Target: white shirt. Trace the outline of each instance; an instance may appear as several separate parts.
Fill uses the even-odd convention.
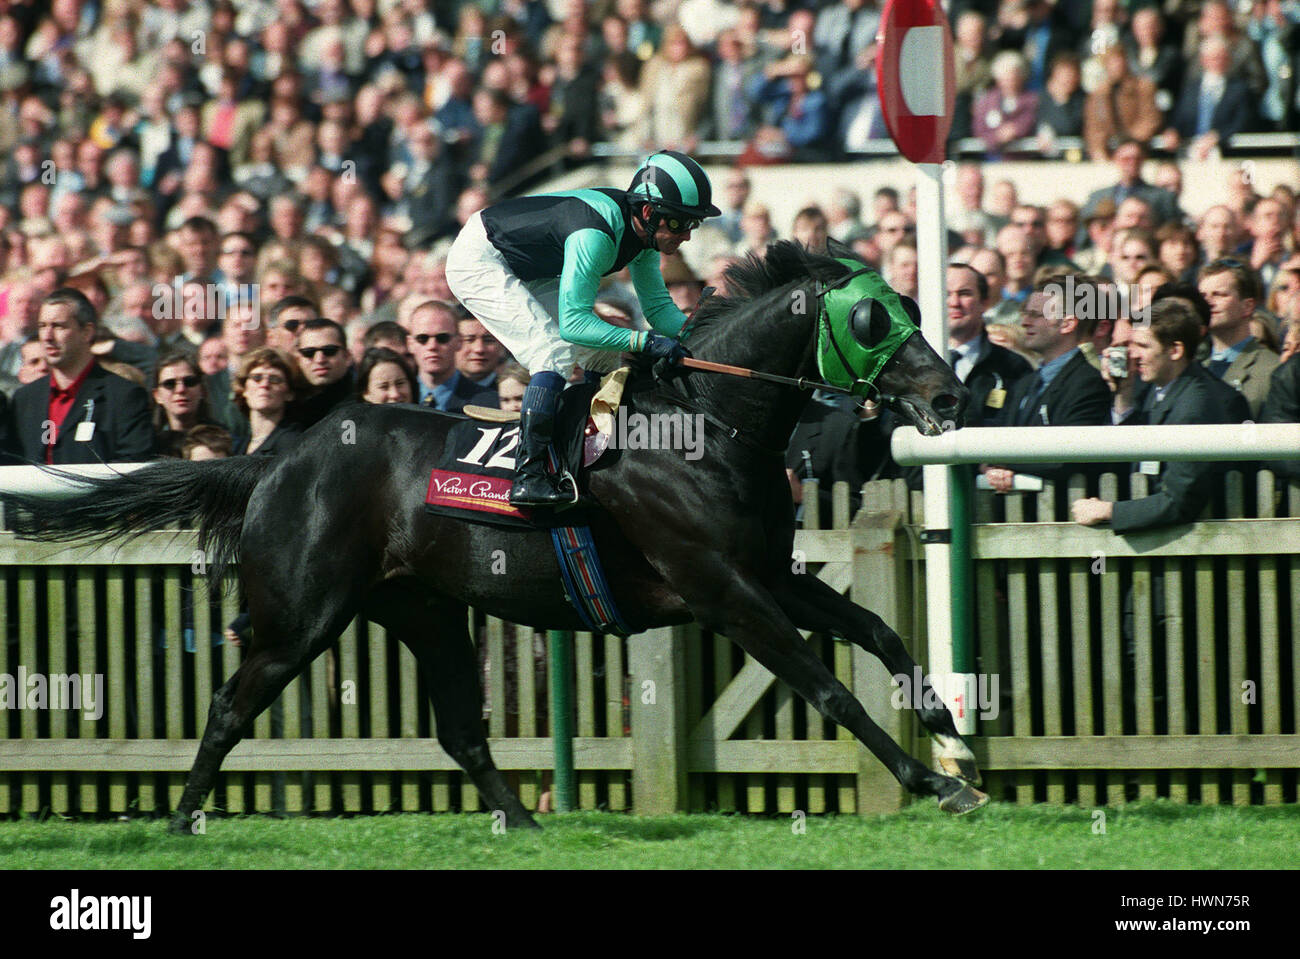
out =
[[[954,372],[958,379],[964,384],[972,371],[979,355],[982,338],[977,335],[965,343],[950,349],[960,354],[954,366]]]

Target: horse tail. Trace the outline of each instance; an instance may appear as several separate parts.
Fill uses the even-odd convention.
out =
[[[81,488],[61,498],[3,493],[10,527],[20,535],[51,541],[82,539],[100,543],[124,536],[129,539],[152,530],[199,528],[199,547],[204,553],[212,580],[219,583],[228,565],[237,558],[245,512],[254,489],[276,460],[269,457],[243,456],[209,461],[166,460],[128,473],[105,477],[84,477],[56,470],[48,471]]]

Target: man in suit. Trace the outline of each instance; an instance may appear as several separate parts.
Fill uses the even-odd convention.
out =
[[[600,138],[600,121],[598,92],[600,87],[600,71],[587,62],[580,37],[568,35],[561,40],[557,54],[556,78],[551,88],[549,111],[540,121],[551,146],[564,145],[570,158],[577,163],[590,157],[591,144]]]
[[[724,198],[722,203],[723,213],[718,217],[716,226],[723,232],[732,243],[738,243],[743,239],[742,225],[743,211],[749,200],[752,186],[750,179],[743,169],[732,169],[727,172],[723,187]]]
[[[189,165],[195,146],[201,142],[202,115],[201,110],[203,100],[190,95],[175,115],[170,145],[158,157],[154,166],[153,185],[158,191],[167,197],[174,198],[178,193],[184,172]]]
[[[1270,379],[1270,387],[1260,417],[1263,423],[1285,423],[1300,424],[1300,361],[1293,356],[1275,369]],[[1300,459],[1294,458],[1286,461],[1268,463],[1264,466],[1277,474],[1300,480]]]
[[[4,447],[16,460],[57,465],[144,461],[153,457],[153,438],[148,395],[143,388],[99,367],[91,351],[98,323],[93,304],[78,290],[59,288],[45,298],[40,307],[37,334],[45,350],[51,373],[17,390],[5,421]]]
[[[495,391],[484,389],[456,368],[456,356],[460,347],[459,318],[454,307],[441,301],[430,300],[414,308],[410,320],[409,344],[418,368],[419,404],[448,412],[460,412],[467,404],[497,408],[500,402]]]
[[[1073,49],[1074,39],[1065,23],[1061,9],[1046,0],[1027,0],[1003,19],[1001,32],[997,42],[998,49],[1019,51],[1025,57],[1028,68],[1028,89],[1039,93],[1044,89],[1052,60],[1060,51]],[[997,14],[992,3],[985,12],[991,18]]]
[[[1245,80],[1229,74],[1230,50],[1223,37],[1208,37],[1200,46],[1201,75],[1192,77],[1184,84],[1170,119],[1170,127],[1162,137],[1162,146],[1171,150],[1183,143],[1189,143],[1189,157],[1199,161],[1206,160],[1214,147],[1227,145],[1233,135],[1251,128],[1254,117],[1253,97]]]
[[[1243,421],[1249,413],[1244,398],[1239,394],[1225,402],[1225,389],[1193,359],[1200,339],[1200,319],[1190,301],[1175,297],[1158,300],[1150,306],[1150,324],[1134,328],[1130,348],[1136,361],[1138,374],[1149,389],[1137,401],[1130,377],[1121,381],[1113,399],[1112,418],[1115,423],[1142,425],[1224,424]],[[1094,498],[1076,500],[1071,506],[1072,519],[1085,526],[1108,522],[1117,533],[1181,524],[1195,520],[1209,500],[1220,464],[1200,462],[1142,462],[1138,470],[1155,478],[1152,490],[1145,498],[1114,503]]]
[[[720,32],[716,43],[717,61],[714,65],[710,115],[713,135],[715,139],[747,141],[753,136],[756,124],[753,114],[753,106],[746,93],[762,65],[757,57],[750,57],[734,29]],[[734,226],[733,243],[739,239],[739,212],[748,196],[748,192],[734,207],[732,214],[724,213],[724,218],[731,218],[725,226],[730,234]],[[738,169],[731,176],[742,173]]]
[[[1032,375],[1033,369],[1026,360],[1007,349],[990,342],[985,331],[984,309],[990,294],[988,282],[984,275],[971,266],[961,263],[950,263],[946,274],[950,361],[958,378],[972,392],[967,411],[967,426],[990,425],[1004,409],[1007,397],[1013,386]]]
[[[1110,393],[1099,372],[1088,361],[1080,346],[1090,338],[1100,319],[1115,320],[1106,314],[1105,304],[1115,302],[1094,279],[1071,275],[1069,284],[1059,277],[1036,284],[1021,313],[1026,347],[1042,356],[1042,364],[1032,376],[1021,379],[1012,389],[994,424],[1000,426],[1082,426],[1105,425],[1109,422]],[[983,470],[992,487],[1001,492],[1011,491],[1016,472],[1060,480],[1081,468],[1072,464],[1039,464],[988,466]]]
[[[1144,181],[1141,176],[1141,170],[1146,154],[1146,147],[1140,142],[1131,138],[1122,141],[1115,149],[1111,157],[1120,177],[1116,184],[1093,191],[1087,198],[1080,215],[1081,227],[1075,243],[1080,248],[1089,242],[1086,225],[1104,200],[1109,200],[1113,205],[1110,210],[1116,211],[1124,200],[1134,196],[1145,201],[1151,209],[1157,221],[1156,226],[1170,220],[1181,221],[1182,213],[1174,196],[1167,191]]]
[[[1209,327],[1211,351],[1203,363],[1209,372],[1243,394],[1249,403],[1249,415],[1258,418],[1269,389],[1270,378],[1280,362],[1278,355],[1258,341],[1251,333],[1251,317],[1260,298],[1258,278],[1250,267],[1234,259],[1220,259],[1203,267],[1198,277],[1198,286],[1211,308]]]
[[[785,464],[795,503],[802,507],[803,481],[815,478],[818,482],[818,501],[823,522],[830,519],[833,506],[833,488],[835,483],[846,480],[850,487],[850,509],[855,513],[860,501],[860,492],[864,483],[872,477],[887,453],[887,448],[881,444],[873,427],[863,422],[857,411],[814,399],[807,404],[794,430],[786,453]]]
[[[456,356],[456,367],[466,377],[483,390],[497,391],[497,373],[505,353],[504,347],[483,325],[478,319],[472,316],[459,318],[458,327],[460,347]]]
[[[444,150],[432,127],[427,122],[417,122],[411,129],[408,142],[413,159],[402,183],[402,202],[414,227],[407,241],[413,248],[454,232],[454,204],[458,189],[458,178],[455,166]]]
[[[508,96],[501,91],[484,88],[474,94],[473,109],[481,131],[473,147],[470,174],[472,180],[495,186],[541,155],[547,148],[537,109],[530,104],[513,104]]]
[[[966,426],[992,425],[1005,406],[1012,387],[1033,375],[1033,369],[1024,358],[990,341],[985,331],[984,310],[990,295],[989,283],[983,274],[967,263],[949,263],[946,276],[949,341],[949,360],[957,377],[972,393],[966,412]],[[899,467],[889,456],[891,432],[903,423],[895,413],[886,410],[874,421],[867,421],[862,431],[868,434],[868,444],[875,452],[864,454],[864,461],[885,458],[889,475],[901,475],[914,490],[921,488],[922,472],[920,467]]]

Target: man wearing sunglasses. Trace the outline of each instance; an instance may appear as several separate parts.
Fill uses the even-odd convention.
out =
[[[316,303],[307,297],[298,295],[289,295],[273,303],[267,321],[266,345],[294,354],[298,334],[304,323],[317,317],[320,311]]]
[[[560,393],[575,362],[587,370],[603,366],[599,353],[635,352],[651,360],[676,364],[688,351],[675,339],[687,319],[670,298],[660,270],[660,254],[675,254],[703,219],[721,215],[712,202],[710,180],[696,161],[673,150],[653,154],[638,170],[628,190],[601,188],[508,199],[471,216],[454,243],[447,260],[447,281],[455,297],[528,369],[531,378],[523,399],[517,475],[509,500],[516,506],[559,506],[573,501],[573,490],[563,489],[545,470]],[[595,298],[602,278],[627,267],[651,333],[613,326],[594,313]]]
[[[408,342],[410,353],[417,365],[418,404],[447,412],[460,412],[468,404],[496,408],[499,401],[494,389],[486,389],[459,370],[456,361],[462,342],[459,332],[460,314],[453,305],[431,298],[418,306],[411,312]]]
[[[312,391],[300,404],[298,418],[305,430],[318,422],[337,406],[354,398],[355,386],[351,355],[346,347],[345,330],[335,321],[320,317],[310,319],[302,323],[294,353],[300,368]]]

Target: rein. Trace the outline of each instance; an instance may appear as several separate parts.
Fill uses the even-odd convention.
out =
[[[843,395],[858,396],[884,407],[897,409],[898,396],[884,393],[872,382],[855,377],[851,366],[835,337],[825,303],[826,294],[846,285],[859,276],[873,271],[867,266],[847,274],[832,283],[817,282],[816,298],[818,305],[818,336],[825,334],[842,366],[854,383],[849,387],[840,387],[822,380],[804,377],[794,378],[738,366],[684,357],[679,364],[686,368],[756,379],[805,390],[819,390]],[[700,306],[715,291],[713,287],[706,287],[679,336],[679,342],[684,342],[693,326]]]
[[[747,378],[753,378],[782,385],[792,386],[802,390],[818,390],[845,395],[860,396],[855,391],[857,387],[846,388],[833,385],[824,381],[805,377],[793,378],[737,366],[696,359],[692,357],[685,357],[680,362],[681,366],[702,371],[722,373]],[[858,383],[866,383],[866,388],[874,393],[875,397],[868,395],[863,398],[881,405],[892,405],[898,398],[893,395],[884,393],[871,383],[859,379]]]
[[[850,364],[834,335],[825,301],[826,294],[844,286],[859,276],[874,271],[865,267],[850,272],[831,283],[817,282],[816,298],[818,305],[818,336],[825,334],[844,369],[854,383],[848,387],[841,387],[822,380],[803,377],[795,378],[733,365],[684,357],[679,362],[680,366],[690,369],[756,379],[808,391],[818,390],[861,398],[892,409],[898,409],[898,397],[881,391],[873,382],[856,377]],[[702,416],[710,424],[720,429],[731,439],[763,455],[784,458],[785,450],[766,446],[746,436],[745,432],[728,424],[686,397],[673,391],[663,391],[659,395],[678,406]],[[700,306],[715,291],[713,287],[706,287],[678,337],[678,342],[685,342],[695,322]]]

